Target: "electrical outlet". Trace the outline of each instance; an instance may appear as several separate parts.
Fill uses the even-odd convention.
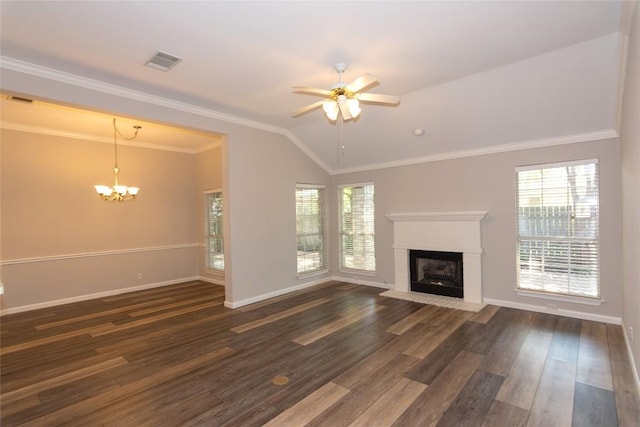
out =
[[[138,273],[137,275],[137,279],[140,279],[138,280],[142,279],[142,273]]]
[[[633,330],[633,327],[629,326],[629,340],[632,344],[634,340]]]

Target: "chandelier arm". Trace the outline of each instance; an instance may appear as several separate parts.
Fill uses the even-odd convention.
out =
[[[133,135],[131,137],[127,137],[122,134],[115,124],[115,117],[114,119],[114,128],[116,133],[122,138],[126,140],[132,140],[136,138],[140,129],[141,129],[141,126],[137,125],[135,125],[133,126],[135,130]]]

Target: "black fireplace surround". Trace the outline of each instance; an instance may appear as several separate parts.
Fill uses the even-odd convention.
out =
[[[411,291],[454,297],[463,298],[463,254],[455,252],[427,251],[423,250],[409,250],[410,274],[410,287]]]

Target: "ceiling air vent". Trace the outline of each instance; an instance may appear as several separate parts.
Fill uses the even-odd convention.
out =
[[[157,51],[150,59],[146,64],[146,66],[162,71],[167,71],[172,68],[183,59],[161,51]]]
[[[32,99],[16,96],[10,95],[6,97],[9,100],[26,103],[33,103],[33,101]]]

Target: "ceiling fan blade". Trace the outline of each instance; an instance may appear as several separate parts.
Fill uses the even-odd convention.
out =
[[[325,100],[322,100],[308,105],[297,110],[296,110],[292,113],[292,117],[297,117],[313,110],[321,107],[324,101]]]
[[[398,105],[400,102],[400,97],[396,96],[379,94],[365,93],[361,93],[356,96],[356,98],[363,102],[373,103],[377,104],[381,104]]]
[[[379,83],[376,77],[370,74],[365,74],[357,78],[346,87],[349,91],[353,93],[357,93]]]
[[[329,96],[331,95],[331,91],[322,89],[303,86],[294,86],[293,89],[294,93],[303,93],[313,95],[325,96]]]
[[[347,102],[338,103],[343,120],[348,120],[352,118],[351,112],[350,112],[347,104],[345,103]]]

